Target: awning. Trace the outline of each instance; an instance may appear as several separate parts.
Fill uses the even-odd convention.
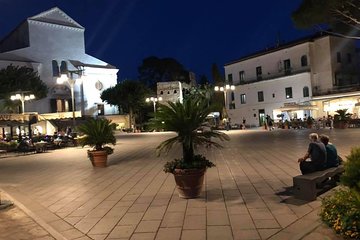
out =
[[[286,105],[282,107],[279,108],[280,111],[291,111],[308,110],[318,110],[320,109],[316,106],[312,105],[302,105],[297,104],[293,105]]]

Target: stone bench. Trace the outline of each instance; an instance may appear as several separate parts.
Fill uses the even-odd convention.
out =
[[[326,180],[330,178],[333,180],[338,178],[344,171],[344,165],[340,165],[337,167],[329,168],[322,171],[318,171],[308,174],[300,175],[293,177],[293,184],[294,194],[295,198],[304,200],[308,201],[312,201],[316,199],[318,192],[322,191],[324,187],[322,183]],[[333,185],[336,186],[336,181],[332,181]]]

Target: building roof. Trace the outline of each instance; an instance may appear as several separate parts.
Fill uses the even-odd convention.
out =
[[[32,17],[29,17],[28,20],[30,20],[47,23],[66,26],[75,28],[84,29],[86,29],[78,23],[69,16],[63,11],[57,7],[55,7],[36,15]]]
[[[331,34],[326,32],[319,32],[313,35],[298,39],[276,46],[264,49],[257,52],[246,55],[238,59],[231,61],[223,65],[226,66],[234,64],[240,62],[257,57],[288,48],[304,43],[309,42],[313,42],[314,40],[328,36],[335,36]]]
[[[109,64],[104,65],[90,64],[84,63],[80,61],[76,60],[69,60],[71,64],[75,67],[86,67],[99,68],[114,69],[118,69],[114,66]]]

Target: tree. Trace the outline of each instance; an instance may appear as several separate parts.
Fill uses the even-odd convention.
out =
[[[199,83],[200,86],[204,86],[209,84],[209,81],[206,75],[200,75],[199,80],[200,78]]]
[[[216,86],[224,86],[225,82],[224,77],[220,72],[218,67],[216,63],[214,63],[211,68],[213,81]],[[224,93],[222,92],[215,92],[215,93],[212,97],[211,101],[212,103],[216,103],[219,107],[217,109],[218,112],[222,112],[223,111],[222,106],[226,105],[225,104]]]
[[[46,97],[48,92],[47,86],[40,78],[37,72],[36,72],[31,68],[23,66],[22,67],[10,65],[5,68],[0,70],[0,99],[9,99],[12,93],[18,91],[28,91],[35,95],[36,99],[41,99]]]
[[[190,82],[189,73],[178,61],[172,58],[165,58],[161,59],[154,56],[143,59],[142,65],[138,67],[139,76],[139,80],[144,84],[154,90],[156,89],[156,82],[177,81],[189,83]]]
[[[330,31],[333,33],[344,37],[359,38],[360,22],[360,1],[356,0],[303,0],[302,4],[299,7],[292,15],[292,18],[296,26],[300,28],[305,28],[316,27],[320,29],[322,25],[330,26],[332,30]]]
[[[116,105],[119,107],[119,112],[121,108],[124,112],[129,113],[130,119],[130,126],[135,124],[134,117],[136,113],[145,103],[145,96],[151,91],[138,81],[126,80],[120,83],[119,83],[113,87],[107,89],[102,92],[101,97],[102,100],[109,104]]]

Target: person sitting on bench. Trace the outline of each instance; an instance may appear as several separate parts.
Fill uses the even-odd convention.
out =
[[[326,168],[337,167],[339,164],[339,158],[338,156],[336,147],[333,144],[329,143],[329,137],[326,135],[321,135],[320,137],[320,141],[324,144],[326,148],[327,158],[326,164]]]
[[[300,164],[300,169],[302,173],[303,174],[307,174],[312,172],[324,170],[326,166],[326,162],[327,158],[326,153],[326,149],[325,145],[321,142],[319,140],[318,134],[312,132],[309,136],[310,141],[311,141],[308,147],[308,149],[304,157],[297,159]],[[309,157],[311,161],[306,161]]]

